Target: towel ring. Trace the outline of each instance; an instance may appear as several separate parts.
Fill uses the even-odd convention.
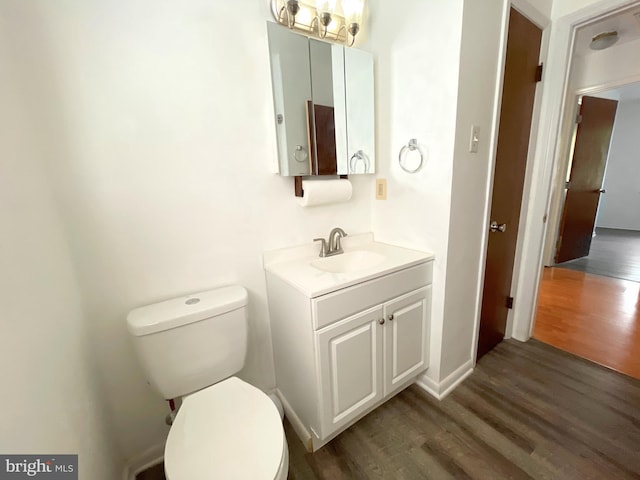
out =
[[[296,145],[295,151],[293,153],[293,157],[297,162],[301,163],[307,161],[308,156],[302,145]]]
[[[399,164],[402,169],[406,172],[411,173],[415,173],[422,168],[424,161],[424,154],[416,139],[410,139],[409,143],[401,148],[399,154]],[[417,151],[420,156],[420,160],[418,165],[413,169],[407,168],[404,164],[404,159],[409,153]]]
[[[351,157],[349,163],[349,173],[357,173],[356,168],[358,163],[361,162],[364,164],[364,171],[361,173],[368,173],[369,171],[370,162],[369,157],[361,150],[357,150]]]

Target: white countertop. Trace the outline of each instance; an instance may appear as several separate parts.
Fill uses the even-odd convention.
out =
[[[353,271],[335,273],[324,271],[312,266],[313,262],[321,261],[319,254],[320,247],[318,243],[312,243],[299,246],[264,252],[264,269],[269,273],[273,274],[311,298],[316,297],[353,285],[422,263],[433,260],[433,254],[373,241],[373,234],[368,233],[356,235],[350,235],[342,239],[342,246],[345,253],[356,252],[370,252],[381,255],[380,260],[376,262],[370,267],[366,267]],[[335,257],[326,257],[330,259]]]

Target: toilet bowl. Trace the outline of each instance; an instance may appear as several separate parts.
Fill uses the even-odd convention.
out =
[[[165,471],[167,480],[201,479],[276,480],[287,479],[288,467],[288,449],[279,413],[276,407],[268,396],[258,389],[235,377],[221,382],[185,397],[169,433],[165,449]]]

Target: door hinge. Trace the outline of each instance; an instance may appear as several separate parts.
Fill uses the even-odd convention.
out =
[[[580,124],[582,122],[583,118],[581,114],[577,114],[576,117],[576,121],[575,119],[576,124]]]
[[[564,188],[567,190],[569,190],[571,186],[571,181],[566,181],[564,185]]]
[[[513,309],[514,299],[513,297],[509,296],[506,300],[506,307],[509,309]]]
[[[536,71],[535,81],[538,82],[542,81],[543,71],[543,63],[542,63],[537,66]]]

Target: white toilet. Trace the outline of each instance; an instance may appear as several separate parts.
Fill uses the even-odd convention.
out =
[[[127,317],[127,323],[148,380],[167,399],[182,397],[182,404],[170,430],[164,452],[166,480],[203,480],[226,479],[274,480],[286,479],[288,471],[288,449],[279,412],[272,400],[260,390],[233,376],[243,368],[247,347],[247,291],[239,286],[229,286],[151,305],[132,310]]]

